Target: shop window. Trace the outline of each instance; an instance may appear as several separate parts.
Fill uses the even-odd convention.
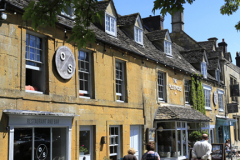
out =
[[[164,73],[159,71],[158,74],[158,100],[161,101],[165,101],[165,74]]]
[[[121,145],[120,136],[120,126],[110,126],[109,129],[109,151],[110,155],[109,155],[111,160],[117,160],[121,158],[121,148],[120,143]]]
[[[67,159],[66,154],[67,150],[66,137],[67,139],[66,128],[15,128],[14,131],[14,160],[21,160],[26,159],[30,160],[41,159],[47,160],[56,159]],[[34,148],[34,151],[31,150]]]
[[[204,85],[203,84],[203,89],[205,100],[205,109],[211,110],[211,92],[212,88],[208,86]]]
[[[206,62],[202,62],[201,65],[201,73],[202,73],[204,78],[207,78],[207,69]]]
[[[26,52],[25,56],[26,62],[26,76],[25,81],[26,79],[25,86],[25,90],[26,92],[39,93],[43,93],[45,90],[45,82],[44,61],[44,51],[43,38],[41,38],[32,34],[26,34]]]
[[[91,54],[87,52],[81,51],[79,51],[78,54],[78,63],[79,81],[79,96],[82,98],[91,98],[91,93],[92,89],[91,80],[92,79],[91,74]]]
[[[219,107],[219,111],[224,111],[223,100],[223,96],[224,92],[220,90],[218,90],[218,101]]]
[[[124,76],[125,72],[125,63],[123,61],[117,60],[116,59],[115,65],[116,83],[116,101],[119,102],[124,102],[125,100],[125,80]]]
[[[185,103],[189,104],[190,102],[190,81],[186,80],[185,81]]]
[[[106,13],[105,16],[105,29],[106,33],[107,33],[113,36],[116,36],[116,32],[117,34],[116,29],[117,29],[116,26],[116,18],[112,16],[110,16],[110,15]]]
[[[93,126],[80,126],[79,139],[79,160],[85,160],[83,159],[92,160],[93,158]]]

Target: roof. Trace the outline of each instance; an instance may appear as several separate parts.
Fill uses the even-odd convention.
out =
[[[240,68],[232,63],[226,63],[226,65],[235,71],[240,74]]]
[[[221,59],[223,58],[221,55],[221,51],[205,50],[206,52],[207,57],[208,59],[213,58],[219,57],[217,58]]]
[[[98,1],[98,3],[94,6],[96,7],[95,11],[97,12],[101,11],[105,11],[107,8],[110,2],[111,1]]]
[[[139,13],[135,13],[133,14],[122,16],[120,16],[117,21],[117,25],[122,26],[136,25],[135,24],[136,20],[139,15]]]
[[[217,43],[213,41],[204,41],[202,42],[196,42],[204,48],[204,49],[209,50],[213,50],[213,46]]]
[[[215,70],[219,68],[219,59],[217,58],[213,59],[210,59],[208,60],[209,64],[207,68],[209,70]]]
[[[159,30],[160,28],[160,23],[163,22],[164,18],[159,15],[155,16],[154,16],[143,18],[142,19],[144,26],[148,28],[150,30]]]
[[[175,120],[192,121],[210,121],[211,119],[205,115],[198,111],[192,108],[189,108],[177,106],[162,106],[164,107],[159,107],[157,111],[156,110],[155,121],[166,120]]]
[[[184,51],[180,52],[183,57],[190,63],[201,63],[203,61],[204,55],[204,50],[202,49],[198,49],[200,50],[194,50]]]
[[[146,34],[150,41],[160,40],[161,39],[165,39],[165,36],[168,31],[168,29],[164,29],[166,30],[157,30],[150,32]]]
[[[224,54],[224,58],[227,59],[227,60],[232,62],[231,53],[229,52],[225,53]]]

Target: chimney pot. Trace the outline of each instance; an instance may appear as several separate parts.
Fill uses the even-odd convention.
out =
[[[149,17],[152,17],[150,14]]]
[[[222,38],[222,42],[225,42],[224,38],[223,40]]]

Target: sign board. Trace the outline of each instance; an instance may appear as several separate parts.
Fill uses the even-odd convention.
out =
[[[216,106],[218,102],[218,95],[216,90],[213,95],[213,101]]]
[[[230,97],[233,97],[240,96],[239,93],[239,84],[232,84],[234,85],[230,85]]]
[[[227,109],[228,113],[238,113],[238,103],[229,103],[231,104],[227,104]]]
[[[212,152],[211,157],[212,155],[212,160],[224,160],[225,158],[225,153],[224,148],[225,150],[224,144],[218,143],[220,144],[212,144]]]
[[[147,128],[147,135],[146,133],[147,139],[147,143],[150,142],[154,142],[155,140],[155,133],[156,129],[154,128]]]
[[[62,78],[65,79],[70,79],[73,75],[75,71],[76,66],[75,61],[75,60],[74,56],[72,52],[69,48],[65,46],[62,46],[57,49],[55,57],[55,62],[57,71]]]

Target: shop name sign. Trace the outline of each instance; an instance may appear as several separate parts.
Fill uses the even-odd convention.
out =
[[[182,91],[182,87],[175,85],[176,83],[177,85],[177,79],[173,78],[173,81],[175,84],[169,84],[169,88],[172,90],[176,90],[180,92]]]
[[[27,124],[29,124],[36,125],[36,124],[40,125],[55,124],[59,124],[59,119],[27,119]]]

